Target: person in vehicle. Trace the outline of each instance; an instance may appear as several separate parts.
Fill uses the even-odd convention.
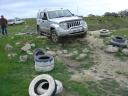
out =
[[[0,19],[0,25],[1,27],[2,35],[8,35],[7,29],[7,25],[8,23],[6,18],[4,18],[3,14]]]

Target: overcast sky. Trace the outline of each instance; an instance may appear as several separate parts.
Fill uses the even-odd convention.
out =
[[[128,9],[128,0],[0,0],[0,15],[3,15],[8,18],[20,17],[20,18],[36,17],[36,13],[37,13],[39,9],[51,9],[62,8],[72,10],[70,11],[76,14],[78,13],[80,15],[87,16],[89,14],[102,15],[106,12],[117,12],[121,10]],[[78,7],[78,12],[77,10]]]

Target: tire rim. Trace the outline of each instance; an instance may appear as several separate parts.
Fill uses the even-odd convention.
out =
[[[58,35],[57,37],[56,33],[52,33],[52,38],[53,42],[57,42],[58,40]]]

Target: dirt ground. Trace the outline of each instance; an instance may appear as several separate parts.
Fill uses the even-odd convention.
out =
[[[118,58],[113,55],[115,54],[109,54],[104,51],[105,45],[103,41],[103,39],[98,38],[99,33],[97,32],[99,31],[93,31],[85,38],[80,40],[83,41],[87,41],[89,46],[93,49],[93,53],[92,58],[94,59],[95,65],[90,68],[86,70],[83,70],[79,71],[80,62],[73,60],[69,58],[66,58],[62,56],[59,56],[59,59],[65,63],[68,67],[69,68],[69,72],[73,73],[70,80],[75,81],[81,83],[85,82],[86,81],[101,81],[106,79],[110,80],[114,80],[120,84],[118,85],[127,88],[128,88],[128,75],[124,73],[128,73],[128,60],[124,61],[123,61]],[[119,96],[121,96],[120,94]]]
[[[89,72],[91,75],[96,76],[102,79],[103,78],[110,78],[114,79],[118,82],[123,86],[127,86],[128,88],[128,77],[123,74],[119,74],[116,72],[127,73],[128,73],[128,59],[127,61],[123,61],[118,58],[116,58],[113,54],[109,54],[104,52],[104,49],[101,50],[100,48],[95,48],[94,53],[94,59],[96,63],[97,61],[97,64],[90,69],[89,70],[85,70],[85,72]],[[95,40],[95,38],[93,35],[91,39],[89,35],[87,38],[88,42],[89,40],[89,44],[92,42],[94,42],[93,45],[91,45],[89,46],[94,47],[98,45],[96,44],[98,44]],[[95,31],[93,32],[92,30],[92,35]],[[100,46],[99,44],[98,47],[99,46]]]

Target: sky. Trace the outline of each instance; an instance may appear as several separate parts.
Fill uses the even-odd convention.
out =
[[[87,16],[89,14],[99,15],[103,15],[106,12],[117,12],[123,10],[128,9],[128,0],[0,0],[0,15],[4,15],[7,18],[11,19],[15,17],[24,18],[29,18],[36,17],[37,13],[39,10],[48,9],[59,9],[61,8],[68,9],[73,13],[78,15]]]

